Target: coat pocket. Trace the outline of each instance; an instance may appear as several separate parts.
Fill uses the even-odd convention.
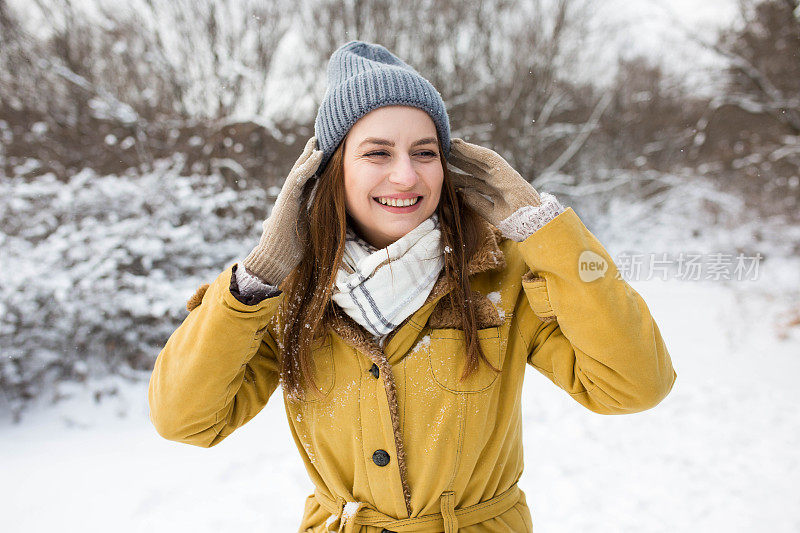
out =
[[[464,330],[452,328],[430,330],[429,361],[430,367],[433,378],[440,387],[454,393],[462,393],[479,392],[489,389],[499,376],[481,360],[477,369],[465,381],[459,381],[467,361]],[[490,327],[477,330],[478,341],[485,356],[494,367],[502,370],[500,331],[500,327]]]
[[[335,366],[332,348],[332,341],[329,336],[322,345],[311,350],[311,362],[314,369],[314,379],[317,389],[321,395],[321,399],[316,396],[313,390],[306,390],[303,402],[308,403],[312,403],[321,401],[327,398],[334,386],[335,382]]]
[[[544,278],[537,276],[532,272],[528,272],[522,279],[522,285],[531,307],[535,314],[544,322],[556,321],[556,317],[549,299],[546,281]]]

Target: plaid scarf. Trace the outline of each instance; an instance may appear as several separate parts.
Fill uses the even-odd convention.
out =
[[[348,315],[382,341],[406,318],[421,307],[432,289],[444,265],[444,255],[442,250],[440,225],[437,214],[435,213],[405,235],[385,248],[377,249],[356,235],[349,226],[346,231],[346,241],[342,261],[338,271],[332,298]]]

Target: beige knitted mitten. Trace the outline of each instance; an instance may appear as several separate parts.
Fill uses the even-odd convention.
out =
[[[269,216],[262,224],[263,232],[258,244],[242,262],[247,270],[265,282],[277,287],[302,259],[303,244],[300,240],[296,225],[300,208],[299,201],[304,184],[316,173],[324,153],[316,147],[316,137],[312,136],[307,142],[302,153],[295,163],[287,177]]]
[[[467,174],[451,171],[454,186],[461,191],[467,202],[492,224],[497,226],[520,208],[524,206],[537,206],[541,204],[540,195],[532,185],[527,181],[504,159],[499,154],[488,148],[469,143],[459,138],[452,138],[450,154],[448,160],[452,165],[466,172]]]

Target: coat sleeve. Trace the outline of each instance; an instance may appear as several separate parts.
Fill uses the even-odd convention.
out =
[[[276,329],[270,325],[277,312],[281,294],[269,297],[255,304],[249,305],[237,300],[231,292],[231,279],[238,264],[233,264],[194,297],[189,314],[178,328],[173,332],[157,357],[149,383],[148,396],[151,420],[159,434],[167,439],[203,447],[213,447],[257,414],[263,407],[279,384],[278,350]]]
[[[568,208],[517,246],[529,270],[521,279],[525,298],[516,325],[527,347],[527,362],[587,408],[600,414],[622,414],[642,411],[654,407],[670,392],[676,378],[669,354],[658,327],[642,297],[622,278],[608,252],[584,225],[572,208]]]

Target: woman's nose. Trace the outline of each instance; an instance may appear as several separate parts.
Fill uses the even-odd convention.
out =
[[[410,157],[406,156],[402,156],[397,158],[390,172],[389,181],[392,183],[408,188],[413,187],[419,180],[414,164]]]

